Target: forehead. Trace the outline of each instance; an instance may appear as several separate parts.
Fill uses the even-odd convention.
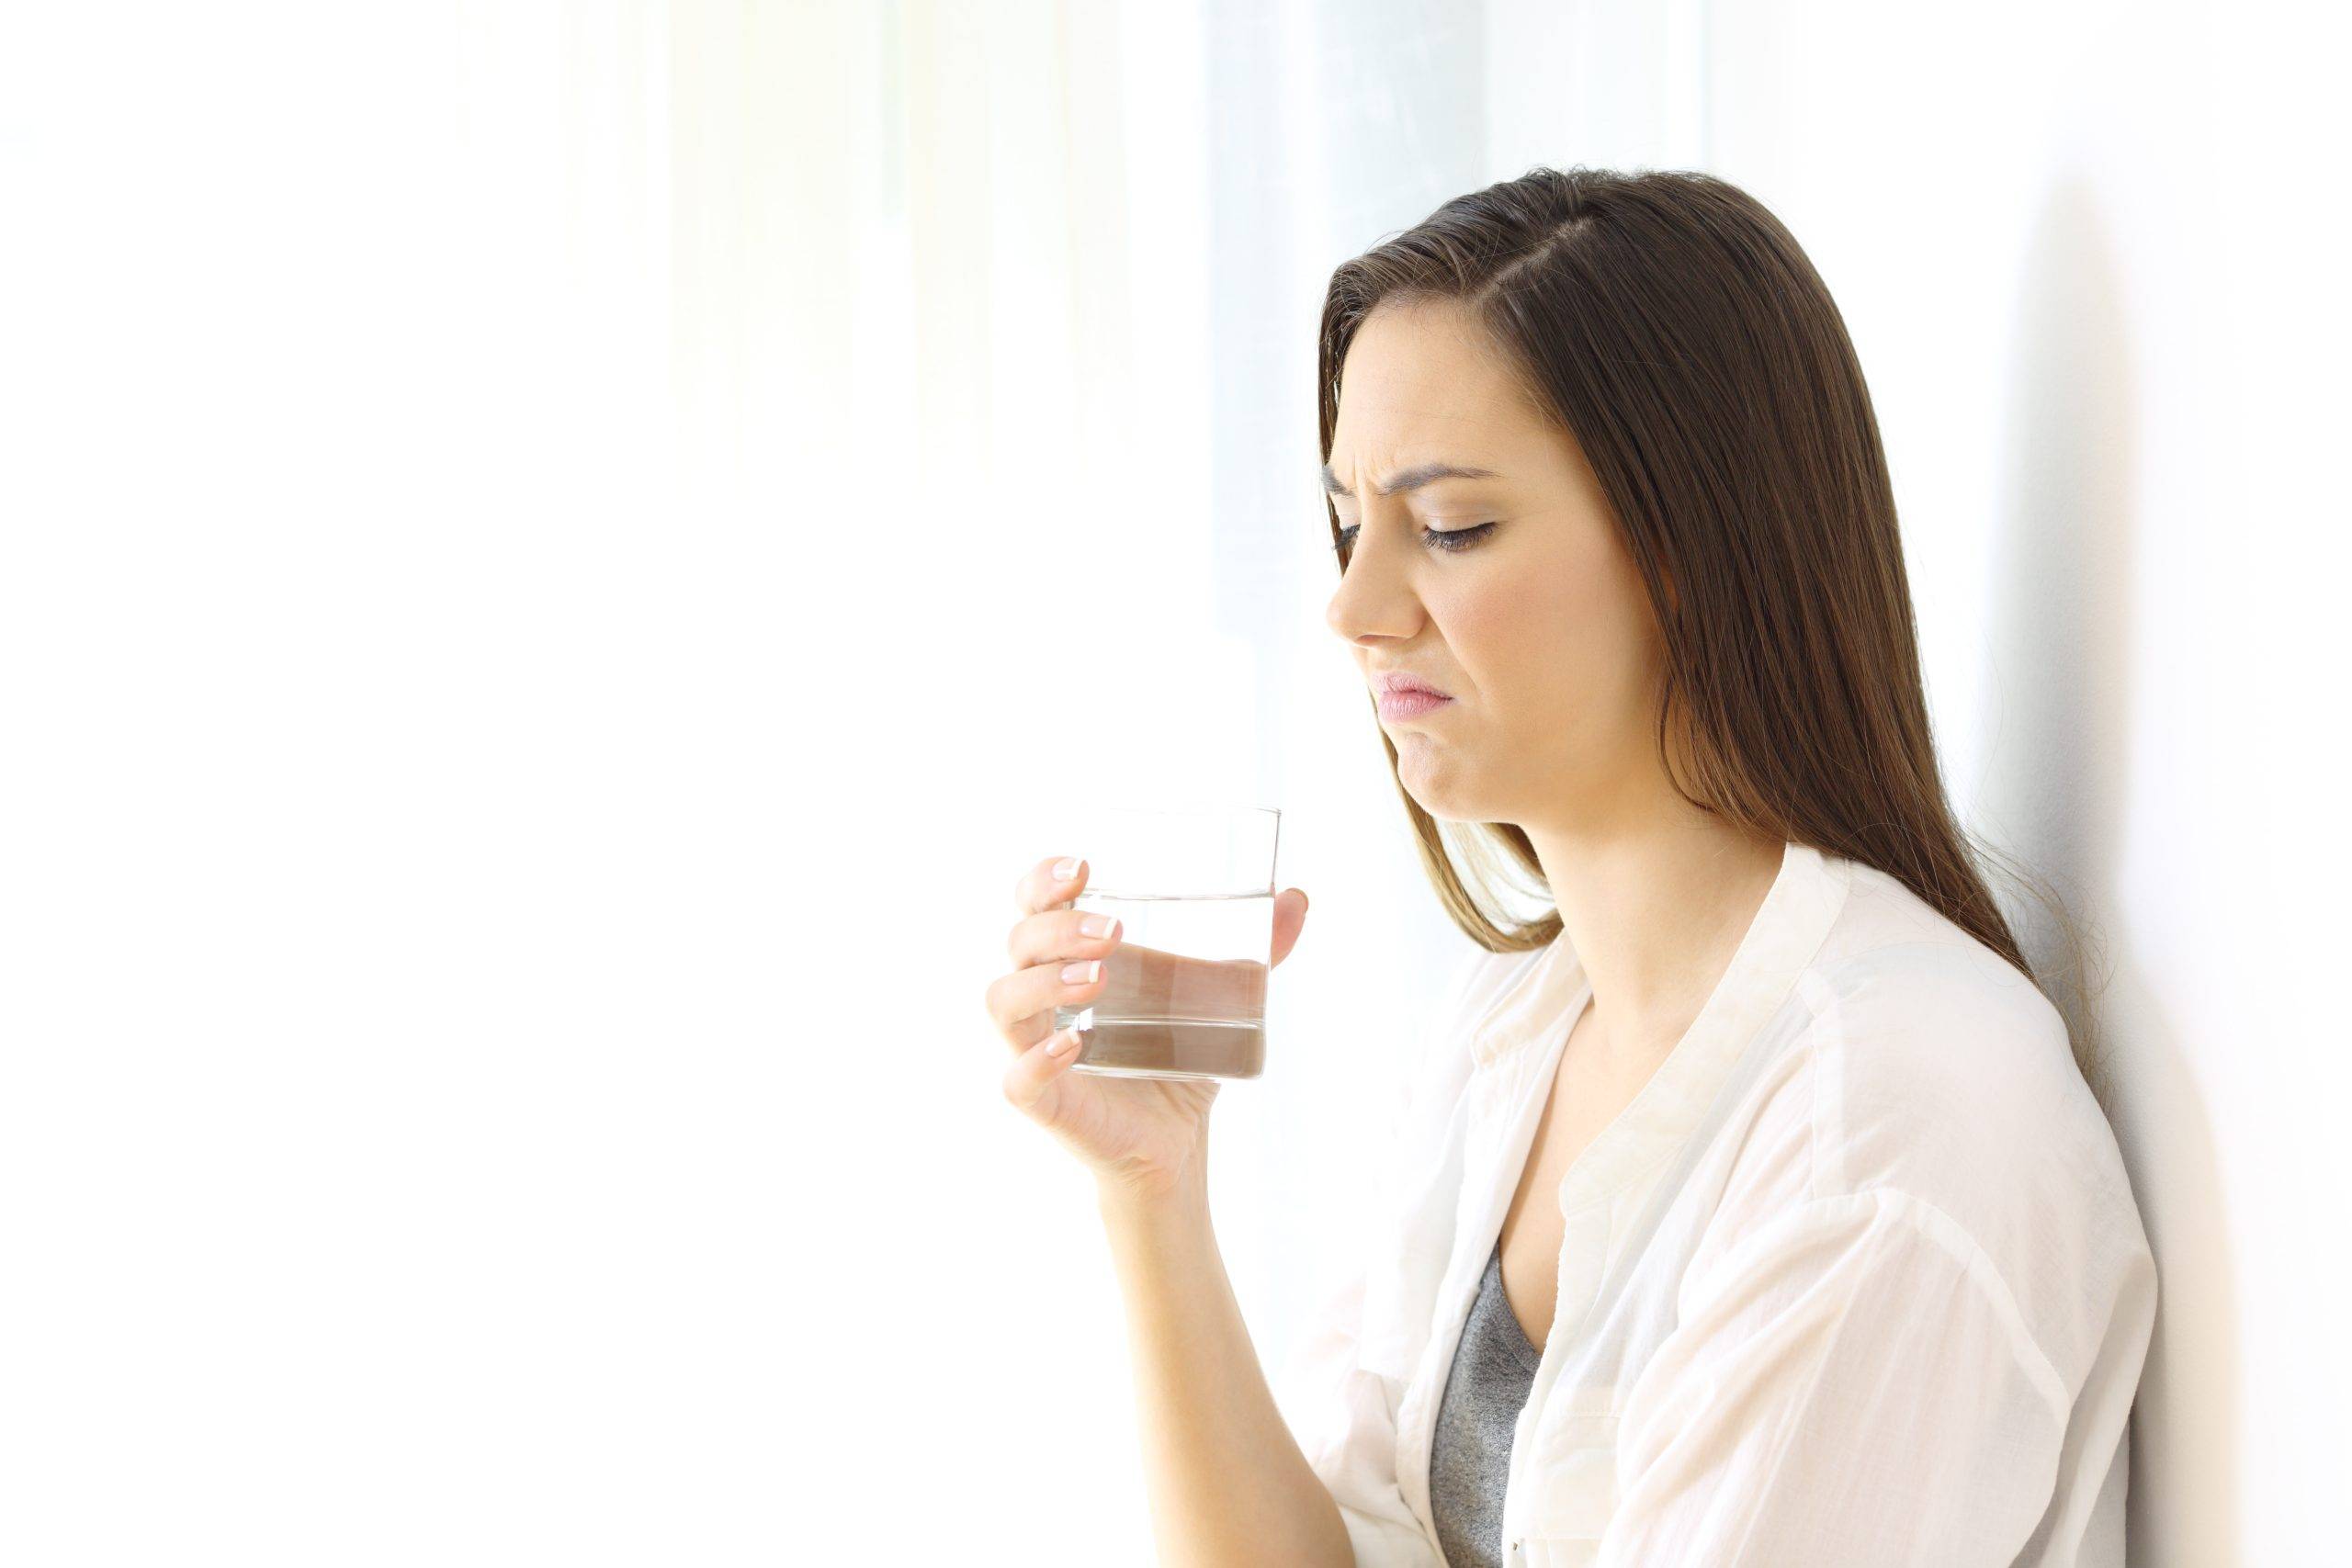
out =
[[[1332,438],[1332,464],[1344,474],[1358,463],[1385,467],[1425,448],[1443,448],[1446,455],[1473,461],[1499,457],[1522,446],[1540,429],[1518,377],[1473,317],[1452,303],[1419,302],[1378,309],[1358,327],[1343,364],[1339,405]]]

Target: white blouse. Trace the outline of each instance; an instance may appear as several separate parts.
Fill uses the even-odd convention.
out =
[[[1749,931],[1696,1021],[1638,1094],[1577,1157],[1557,1188],[1566,1227],[1555,1315],[1514,1442],[1503,1509],[1504,1562],[1521,1568],[1950,1564],[2122,1566],[2129,1417],[2156,1311],[2157,1273],[2114,1135],[2074,1063],[2063,1018],[2027,978],[1888,874],[1793,842]],[[1428,1497],[1432,1427],[1460,1333],[1526,1161],[1568,1029],[1590,994],[1577,955],[1563,939],[1537,951],[1472,955],[1400,1098],[1371,1223],[1374,1254],[1335,1292],[1276,1381],[1295,1432],[1340,1506],[1362,1568],[1442,1568]]]

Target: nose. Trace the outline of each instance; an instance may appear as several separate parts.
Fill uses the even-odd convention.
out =
[[[1403,530],[1361,526],[1340,581],[1327,604],[1325,619],[1332,633],[1352,645],[1370,646],[1385,641],[1410,641],[1426,623],[1426,614],[1412,585],[1412,563]]]

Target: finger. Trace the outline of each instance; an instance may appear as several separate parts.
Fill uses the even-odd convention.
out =
[[[1110,964],[1104,960],[1074,960],[1068,964],[1058,961],[1022,968],[996,977],[988,987],[985,1005],[998,1030],[1016,1052],[1024,1051],[1053,1031],[1053,1010],[1057,1007],[1080,1008],[1097,1005],[1111,980]]]
[[[1055,961],[1107,957],[1120,943],[1125,933],[1123,920],[1105,912],[1058,908],[1033,914],[1015,923],[1008,936],[1007,953],[1017,968]]]
[[[1295,945],[1302,931],[1308,906],[1307,897],[1302,889],[1289,888],[1277,896],[1274,905],[1271,962],[1275,964],[1282,963]]]
[[[1055,1032],[1019,1055],[1007,1069],[1003,1078],[1003,1093],[1007,1101],[1034,1120],[1050,1123],[1054,1114],[1054,1101],[1060,1092],[1059,1083],[1069,1066],[1082,1055],[1079,1032],[1074,1029]]]
[[[1083,887],[1091,869],[1081,857],[1052,857],[1036,863],[1016,882],[1015,903],[1020,913],[1026,915],[1051,908],[1067,907]]]

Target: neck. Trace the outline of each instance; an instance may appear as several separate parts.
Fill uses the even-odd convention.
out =
[[[1689,1028],[1724,974],[1781,867],[1783,844],[1740,829],[1677,799],[1675,812],[1645,824],[1614,823],[1603,833],[1527,828],[1572,947],[1593,987],[1591,1015],[1584,1027],[1595,1037],[1594,1049],[1627,1067],[1668,1053]]]

